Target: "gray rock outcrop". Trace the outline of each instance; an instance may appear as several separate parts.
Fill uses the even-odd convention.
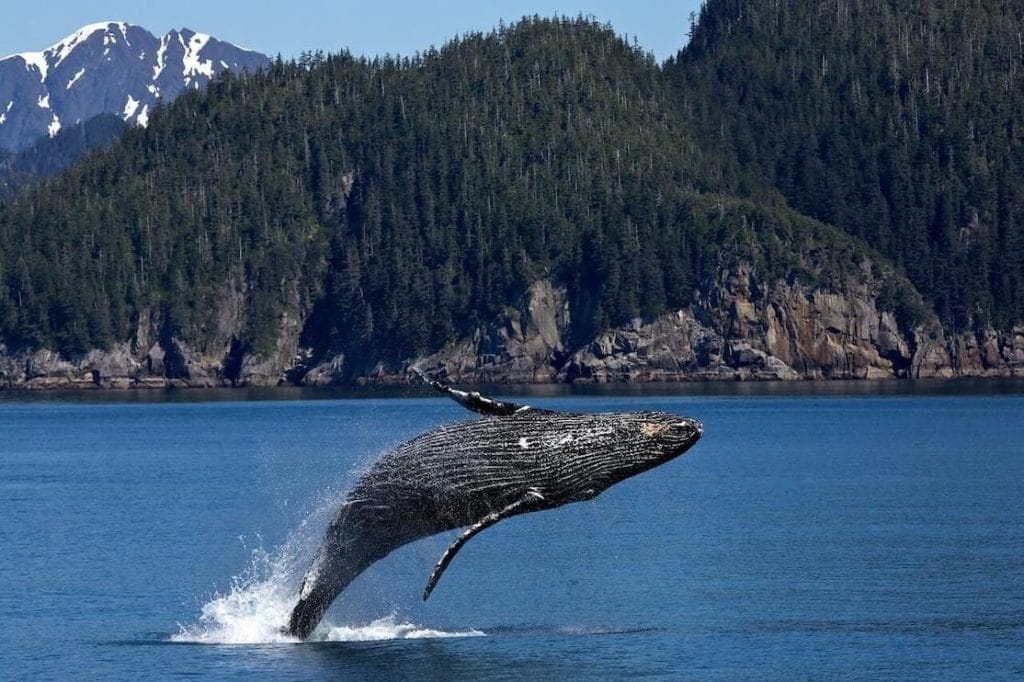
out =
[[[943,378],[958,376],[1024,376],[1024,326],[1002,334],[989,328],[977,334],[947,335],[933,315],[909,330],[900,325],[894,312],[880,308],[869,265],[858,280],[837,291],[816,289],[790,281],[764,282],[751,266],[741,263],[721,270],[718,278],[701,286],[694,305],[650,320],[634,320],[573,347],[571,308],[566,290],[545,278],[534,283],[520,301],[468,336],[428,355],[393,365],[380,361],[363,372],[353,372],[342,353],[316,357],[313,349],[300,347],[303,319],[290,311],[281,315],[273,345],[261,353],[237,341],[246,323],[242,287],[224,292],[212,321],[216,328],[206,346],[198,349],[179,337],[162,338],[152,313],[142,314],[132,342],[66,359],[49,350],[14,351],[0,344],[0,388],[134,388],[304,385],[319,386],[343,383],[403,383],[413,380],[413,364],[449,381],[463,383],[630,382],[658,381]]]

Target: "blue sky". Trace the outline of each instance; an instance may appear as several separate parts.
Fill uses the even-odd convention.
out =
[[[188,27],[261,52],[292,57],[309,48],[336,51],[346,47],[356,54],[411,54],[432,45],[439,45],[463,32],[493,28],[502,18],[508,23],[524,15],[592,15],[602,22],[609,22],[618,33],[636,37],[640,44],[662,61],[684,44],[691,11],[697,11],[699,0],[656,1],[650,0],[604,0],[582,4],[549,0],[543,2],[521,1],[454,0],[435,3],[408,0],[368,1],[293,0],[284,4],[257,0],[222,2],[177,0],[149,3],[118,0],[51,0],[44,5],[23,1],[5,2],[0,14],[0,57],[19,52],[42,50],[85,24],[108,20],[126,20],[159,35],[172,28]]]

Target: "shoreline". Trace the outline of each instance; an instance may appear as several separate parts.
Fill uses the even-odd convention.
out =
[[[655,397],[688,396],[692,397],[855,396],[871,397],[920,395],[925,396],[1024,395],[1024,376],[1013,376],[964,376],[948,378],[757,380],[738,381],[716,380],[584,383],[458,383],[453,385],[471,388],[485,394],[535,398],[588,397]],[[212,386],[194,387],[173,385],[141,388],[81,387],[56,387],[46,388],[8,387],[0,388],[0,402],[64,400],[108,402],[191,402],[346,399],[413,399],[434,397],[434,393],[422,383],[382,384],[311,386],[287,384],[276,386]]]

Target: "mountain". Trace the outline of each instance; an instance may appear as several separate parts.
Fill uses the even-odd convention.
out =
[[[778,195],[731,182],[729,163],[702,149],[661,67],[608,29],[586,21],[529,19],[489,34],[472,34],[413,58],[358,59],[346,54],[275,64],[247,79],[226,76],[152,114],[149,127],[130,129],[119,145],[87,158],[54,180],[0,207],[0,377],[8,385],[196,386],[401,380],[412,360],[458,379],[510,381],[922,376],[951,372],[941,327],[896,265],[852,236],[793,211]]]
[[[781,192],[792,207],[861,239],[900,265],[950,332],[967,333],[962,342],[950,338],[952,355],[997,334],[1017,335],[1013,328],[1024,323],[1024,81],[1024,4],[997,0],[971,0],[953,5],[935,0],[899,4],[888,0],[859,0],[823,3],[764,0],[707,0],[688,44],[664,69],[676,85],[679,107],[710,153],[732,161],[730,174],[735,183]]]
[[[120,139],[129,125],[117,114],[100,114],[84,122],[64,128],[53,137],[43,136],[30,146],[16,153],[9,153],[0,159],[0,201],[10,197],[20,189],[37,184],[43,179],[57,174],[89,151],[108,147]]]
[[[128,123],[145,125],[157,104],[171,101],[183,92],[202,88],[217,74],[226,69],[239,73],[258,70],[269,63],[268,57],[187,29],[173,30],[159,39],[142,28],[122,22],[104,22],[83,27],[44,51],[12,55],[0,60],[0,150],[22,151],[44,136],[53,137],[60,131],[102,114],[116,114]]]
[[[0,385],[37,387],[273,385],[403,381],[412,363],[459,381],[567,381],[909,377],[1010,374],[1024,369],[1024,327],[983,327],[962,332],[941,318],[905,274],[906,266],[856,234],[795,210],[776,174],[763,171],[755,145],[706,128],[694,112],[705,112],[720,124],[743,119],[714,107],[701,80],[680,77],[678,59],[667,69],[602,26],[583,20],[531,19],[485,34],[472,34],[409,59],[308,55],[296,63],[277,62],[248,78],[228,74],[151,113],[148,128],[132,127],[115,147],[89,155],[61,175],[0,205]],[[733,104],[774,111],[760,98]]]

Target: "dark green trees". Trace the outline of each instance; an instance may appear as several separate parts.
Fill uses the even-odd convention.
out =
[[[979,0],[953,5],[935,1],[900,3],[883,0],[844,0],[832,3],[708,0],[688,46],[665,69],[679,87],[679,101],[710,147],[735,160],[747,179],[763,179],[783,193],[794,208],[856,235],[901,264],[914,283],[931,302],[943,323],[959,331],[990,324],[1004,329],[1024,319],[1021,200],[1024,104],[1024,59],[1020,39],[1024,9],[1019,3]]]
[[[737,258],[752,263],[768,278],[800,279],[811,285],[840,286],[867,254],[859,242],[790,209],[771,186],[776,184],[795,204],[902,258],[916,250],[964,249],[965,258],[947,266],[932,258],[913,271],[919,282],[947,282],[950,315],[969,316],[964,301],[1013,318],[1005,300],[1021,287],[1020,262],[1002,246],[1020,240],[1017,185],[1008,174],[987,203],[977,203],[978,222],[1001,242],[974,239],[962,220],[966,198],[937,189],[952,186],[965,197],[989,196],[959,173],[961,151],[933,157],[909,135],[877,157],[862,151],[847,134],[824,125],[788,130],[780,119],[812,120],[823,104],[806,99],[776,114],[779,82],[762,91],[746,82],[736,59],[726,58],[713,19],[699,28],[692,47],[672,68],[695,68],[693,80],[677,75],[674,87],[650,57],[589,21],[531,19],[486,35],[476,33],[412,58],[362,59],[311,54],[242,80],[229,75],[151,115],[149,128],[129,131],[121,143],[0,207],[0,340],[10,345],[53,348],[70,353],[132,339],[143,321],[201,350],[221,353],[226,345],[264,355],[272,349],[286,318],[302,324],[303,342],[317,353],[343,352],[350,372],[436,349],[468,333],[519,299],[533,280],[550,276],[568,287],[576,340],[584,343],[606,327],[691,304],[698,285]],[[737,102],[769,116],[786,131],[784,141],[712,100],[712,87],[735,83]],[[908,155],[934,165],[932,186],[922,189]],[[906,126],[873,104],[863,104],[885,125]],[[890,304],[898,308],[911,293],[895,286]],[[924,215],[923,231],[901,229]],[[1016,160],[1007,156],[999,167],[1015,173]],[[975,269],[992,286],[973,287]],[[866,132],[865,140],[886,139],[881,132]]]

